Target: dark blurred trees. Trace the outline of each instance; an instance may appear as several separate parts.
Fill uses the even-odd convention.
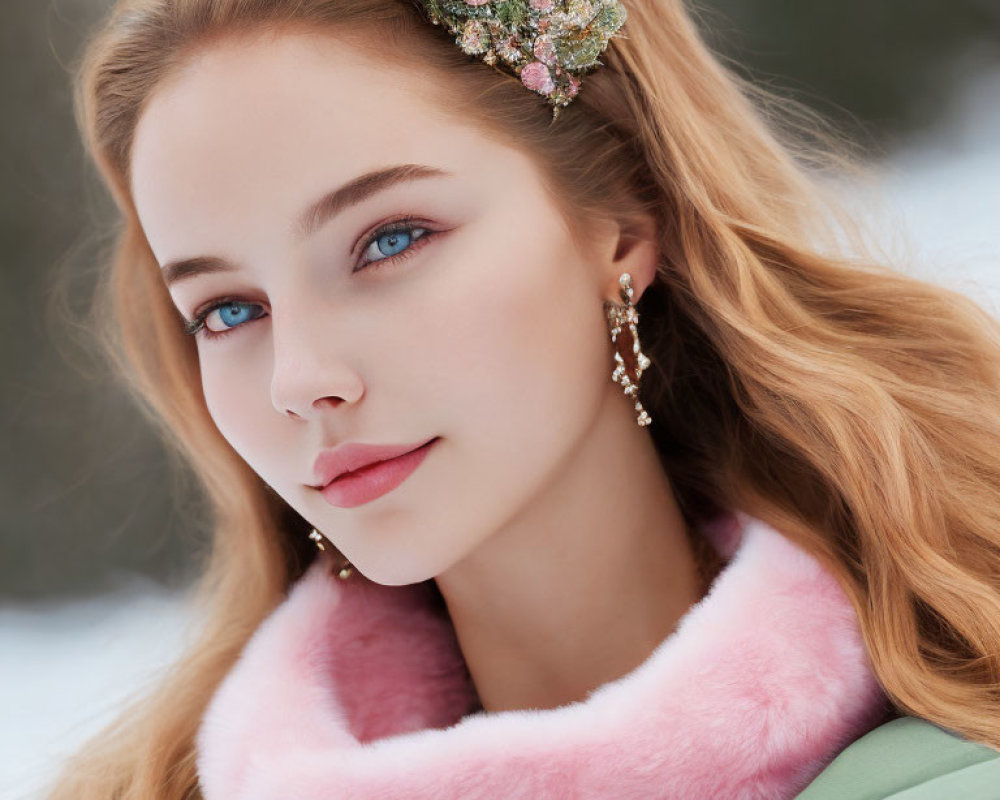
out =
[[[84,332],[74,324],[86,311],[109,232],[112,204],[96,184],[77,141],[72,114],[69,66],[83,36],[107,4],[90,0],[4,0],[0,6],[0,166],[0,217],[2,357],[0,496],[3,512],[0,534],[0,598],[103,589],[117,570],[135,570],[180,583],[192,548],[191,494],[175,484],[184,477],[166,469],[162,448],[107,373]]]
[[[745,64],[753,78],[800,98],[832,118],[847,133],[878,149],[890,149],[909,131],[925,127],[946,113],[957,84],[974,72],[1000,60],[1000,0],[842,0],[821,2],[792,0],[698,0],[701,27],[714,49]]]
[[[98,590],[120,569],[138,570],[177,584],[191,566],[201,526],[196,493],[167,466],[160,444],[107,373],[82,334],[69,320],[80,319],[87,308],[106,243],[111,207],[82,156],[72,119],[68,68],[85,34],[109,5],[108,0],[4,0],[0,8],[0,156],[2,167],[0,237],[4,262],[0,271],[3,375],[0,480],[3,522],[0,532],[0,597]],[[825,3],[785,0],[700,0],[695,13],[715,51],[744,64],[753,78],[810,103],[875,149],[890,148],[896,140],[948,113],[948,101],[962,77],[997,58],[1000,47],[1000,0],[839,0]],[[54,292],[56,272],[65,272],[70,280]]]

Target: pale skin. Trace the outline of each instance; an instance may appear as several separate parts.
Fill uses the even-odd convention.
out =
[[[639,666],[702,595],[697,565],[669,480],[658,461],[648,430],[637,426],[633,404],[609,377],[614,365],[602,302],[618,300],[618,276],[630,272],[637,300],[653,279],[657,258],[653,225],[632,232],[610,221],[599,231],[598,246],[582,252],[526,156],[436,112],[415,71],[400,72],[331,37],[282,34],[273,40],[217,42],[155,91],[139,122],[132,156],[132,190],[143,230],[159,264],[204,255],[226,259],[233,269],[189,276],[167,287],[180,316],[188,320],[210,303],[236,298],[236,317],[213,310],[205,322],[221,339],[195,334],[208,411],[226,440],[279,495],[335,544],[366,578],[391,586],[435,579],[443,595],[484,710],[551,708],[576,700]],[[392,444],[422,441],[442,437],[421,466],[396,489],[354,509],[331,506],[311,485],[316,454],[345,441]],[[397,184],[345,209],[301,240],[293,225],[310,202],[363,173],[398,164],[422,164],[450,174]],[[408,213],[418,218],[391,249],[367,242],[375,229]]]

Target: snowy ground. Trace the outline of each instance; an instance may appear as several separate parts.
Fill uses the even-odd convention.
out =
[[[44,603],[0,606],[0,737],[0,798],[7,800],[33,800],[42,797],[45,784],[54,777],[54,767],[91,733],[113,718],[117,706],[133,689],[156,678],[157,672],[185,642],[184,626],[190,614],[182,596],[165,593],[149,580],[133,576],[125,580],[120,590],[99,598],[59,604]]]
[[[57,605],[0,605],[0,754],[0,796],[9,800],[35,800],[53,776],[53,766],[110,717],[123,698],[142,683],[150,680],[181,646],[189,612],[182,597],[165,594],[146,581],[130,577],[120,592],[96,600]],[[884,165],[884,198],[896,209],[884,226],[890,253],[898,246],[890,232],[900,224],[912,234],[917,250],[913,270],[916,275],[966,291],[995,313],[1000,314],[1000,72],[972,87],[951,123]]]
[[[1000,69],[981,75],[958,99],[955,110],[942,125],[911,142],[909,147],[881,166],[882,192],[880,198],[890,215],[895,210],[897,218],[886,217],[884,241],[889,252],[901,252],[892,231],[898,221],[912,237],[916,249],[906,270],[917,276],[967,292],[995,314],[1000,314]]]

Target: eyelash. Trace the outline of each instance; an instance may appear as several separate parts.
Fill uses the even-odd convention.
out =
[[[425,230],[420,236],[414,239],[409,247],[394,255],[362,262],[360,266],[352,270],[352,274],[360,272],[367,268],[377,269],[388,262],[402,261],[422,249],[421,243],[434,236],[437,232],[420,223],[415,216],[409,215],[386,223],[375,230],[365,241],[361,251],[362,255],[376,241],[383,236],[390,234]],[[230,305],[243,304],[243,299],[235,296],[227,296],[213,301],[196,312],[191,320],[184,323],[184,332],[189,335],[199,334],[204,340],[213,340],[226,336],[244,326],[246,322],[234,326],[224,331],[211,331],[205,325],[206,317],[216,310]],[[246,321],[248,322],[261,318],[258,316]]]

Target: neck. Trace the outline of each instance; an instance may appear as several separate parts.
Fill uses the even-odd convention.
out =
[[[674,630],[680,618],[705,594],[710,567],[701,561],[649,434],[617,407],[605,414],[530,504],[472,554],[436,578],[483,708],[488,711],[555,707],[585,698],[590,691],[635,669]]]

